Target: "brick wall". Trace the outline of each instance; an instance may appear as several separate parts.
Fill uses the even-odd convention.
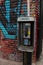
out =
[[[38,31],[39,33],[38,28],[38,21],[39,23],[38,18],[40,14],[40,3],[39,5],[40,1],[41,0],[37,1],[38,0],[33,1],[31,0],[30,3],[30,15],[34,17],[36,17],[36,39],[35,43],[34,50],[32,58],[32,62],[35,63],[36,61],[36,52],[38,41]]]
[[[5,28],[7,30],[8,34],[10,34],[10,35],[14,35],[14,33],[15,33],[15,36],[17,33],[14,32],[15,30],[16,29],[16,32],[17,32],[17,29],[15,28],[13,29],[13,27],[10,28],[9,26],[12,26],[17,24],[17,18],[18,16],[24,16],[24,15],[27,15],[27,1],[26,0],[0,0],[0,21],[1,21],[1,24],[2,24],[0,27],[0,57],[5,59],[14,60],[14,61],[22,61],[23,58],[22,56],[23,56],[22,52],[18,51],[17,46],[18,46],[17,37],[15,37],[15,40],[11,38],[10,40],[9,38],[5,38],[6,35],[7,35],[5,31]],[[10,6],[11,10],[10,12],[11,14],[6,14],[9,13],[9,9],[8,9],[9,7]],[[20,5],[18,5],[18,1],[21,1],[21,4]],[[11,20],[10,20],[10,25],[8,21],[9,21],[9,17],[10,17]],[[6,7],[5,7],[5,1],[7,1],[7,3],[6,3]],[[9,2],[10,1],[11,6],[8,4]],[[15,10],[17,11],[19,11],[15,13]],[[20,9],[17,8],[20,7]],[[14,9],[15,7],[16,9]],[[6,23],[7,21],[8,23]],[[4,25],[4,27],[2,25]],[[5,16],[6,16],[6,19]],[[8,8],[6,9],[6,8]],[[6,13],[6,12],[8,12]],[[9,15],[11,15],[9,16]],[[19,2],[20,3],[20,2]],[[8,6],[8,7],[7,6]],[[14,9],[14,10],[13,9]],[[8,10],[8,11],[7,10]],[[3,12],[3,13],[2,13]],[[7,15],[7,16],[6,15]],[[8,27],[7,26],[8,26]],[[5,34],[4,34],[5,33]],[[6,35],[5,34],[6,34]]]
[[[14,39],[12,40],[7,38],[7,40],[5,37],[1,29],[0,30],[0,56],[1,58],[13,60],[18,61],[22,61],[23,57],[23,56],[22,52],[18,51],[17,46],[18,46],[17,39],[17,37],[14,41]],[[12,12],[12,9],[11,12],[13,13],[10,14],[11,18],[11,23],[14,24],[18,22],[16,21],[15,22],[15,18],[17,20],[17,17],[19,16],[23,16],[27,15],[27,0],[22,0],[21,4],[21,8],[18,16],[17,14],[19,13],[16,14]],[[30,1],[30,15],[32,16],[36,16],[35,12],[36,14],[36,2],[34,2],[31,0]],[[6,12],[5,13],[6,9],[4,8],[6,6],[4,4],[5,0],[0,0],[0,5],[2,8],[4,14],[5,16]],[[12,8],[17,7],[17,3],[18,2],[14,3],[15,0],[11,0],[11,8],[14,9]],[[1,12],[0,15],[0,21],[1,19],[2,18],[2,22],[3,20],[5,23],[2,24],[6,27],[6,22],[8,21],[5,22],[4,18],[2,17],[1,16]],[[32,58],[33,62],[35,62],[34,59],[35,56],[33,52],[33,57]],[[13,32],[9,31],[8,31],[10,35],[11,34],[15,34],[13,33],[14,31]],[[15,15],[15,16],[14,17],[14,15]],[[6,29],[7,29],[8,28],[6,28]],[[19,58],[19,59],[18,60],[18,58]],[[3,6],[3,7],[2,7],[2,6]]]

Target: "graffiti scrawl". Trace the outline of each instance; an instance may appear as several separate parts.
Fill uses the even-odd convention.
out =
[[[18,18],[21,14],[20,11],[21,13],[21,8],[22,2],[21,4],[22,0],[0,0],[0,29],[1,29],[3,34],[5,38],[12,39],[16,39],[17,35],[17,16]],[[26,7],[26,3],[24,6],[23,4],[23,9],[27,10],[24,8]],[[26,14],[26,13],[25,12],[25,14]]]

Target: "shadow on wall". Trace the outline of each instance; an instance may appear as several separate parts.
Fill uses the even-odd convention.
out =
[[[41,0],[41,16],[42,28],[42,39],[43,37],[43,0]]]

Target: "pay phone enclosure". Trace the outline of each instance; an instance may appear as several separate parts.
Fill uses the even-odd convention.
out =
[[[26,20],[25,19],[27,18],[24,17],[24,20],[21,20],[22,19],[18,18],[18,50],[23,51],[29,52],[33,52],[34,48],[34,22],[35,22],[34,18],[32,19],[30,18],[32,17],[27,17],[28,19],[28,21]],[[23,18],[22,16],[21,18]],[[29,20],[29,18],[31,19]]]

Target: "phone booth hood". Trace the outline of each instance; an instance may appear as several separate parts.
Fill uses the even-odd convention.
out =
[[[33,52],[34,50],[34,43],[35,31],[35,18],[33,17],[20,17],[16,20],[18,21],[17,25],[18,31],[18,50],[25,52]]]

